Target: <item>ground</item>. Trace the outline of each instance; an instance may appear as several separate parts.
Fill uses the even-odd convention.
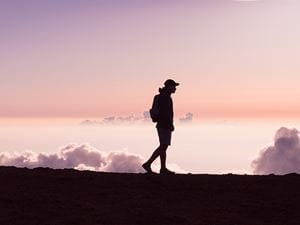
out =
[[[9,167],[0,167],[0,225],[7,225],[93,225],[109,224],[114,225],[134,225],[138,224],[147,225],[172,225],[176,224],[191,225],[286,225],[300,225],[300,206],[300,175],[292,174],[281,176],[270,175],[266,176],[234,175],[230,174],[224,175],[190,175],[186,174],[172,175],[125,174],[79,171],[70,169],[56,170],[45,168],[30,169]]]

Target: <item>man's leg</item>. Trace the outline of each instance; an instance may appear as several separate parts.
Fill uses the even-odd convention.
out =
[[[159,156],[160,156],[163,151],[162,151],[165,147],[164,145],[160,145],[152,154],[148,161],[147,160],[145,164],[151,165],[155,159]]]
[[[160,158],[161,165],[161,169],[166,169],[166,153],[168,146],[169,145],[163,145],[161,149]]]
[[[147,161],[141,166],[148,172],[152,172],[151,168],[151,164],[152,164],[154,160],[156,160],[158,156],[160,156],[161,164],[161,168],[164,172],[166,169],[166,151],[169,145],[170,145],[171,137],[171,130],[163,128],[157,128],[159,139],[160,144],[158,148],[154,151],[148,161]]]
[[[168,145],[164,145],[164,146],[161,150],[160,159],[161,161],[161,165],[160,174],[174,174],[176,173],[166,168],[166,150],[167,152]]]

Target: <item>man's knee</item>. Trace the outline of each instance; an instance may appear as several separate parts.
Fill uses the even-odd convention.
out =
[[[158,147],[162,150],[160,151],[166,151],[168,147],[168,145],[166,144],[160,144],[160,147]]]

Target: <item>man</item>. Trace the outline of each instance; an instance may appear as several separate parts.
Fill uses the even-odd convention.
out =
[[[157,118],[153,121],[158,121],[156,126],[158,133],[160,145],[152,154],[148,161],[147,161],[141,166],[149,173],[153,173],[152,168],[151,170],[151,165],[155,159],[159,156],[161,164],[160,174],[174,174],[174,172],[167,169],[166,166],[166,152],[169,145],[171,145],[171,137],[174,130],[173,117],[173,104],[172,99],[170,95],[176,92],[176,86],[180,85],[171,79],[167,79],[164,84],[164,87],[159,89],[159,95],[154,96],[154,102],[152,108],[153,110],[153,107],[157,108]]]

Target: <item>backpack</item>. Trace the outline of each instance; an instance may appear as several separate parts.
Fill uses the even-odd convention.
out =
[[[152,107],[149,112],[150,112],[150,116],[153,122],[158,122],[159,116],[159,95],[156,95],[153,100]]]

